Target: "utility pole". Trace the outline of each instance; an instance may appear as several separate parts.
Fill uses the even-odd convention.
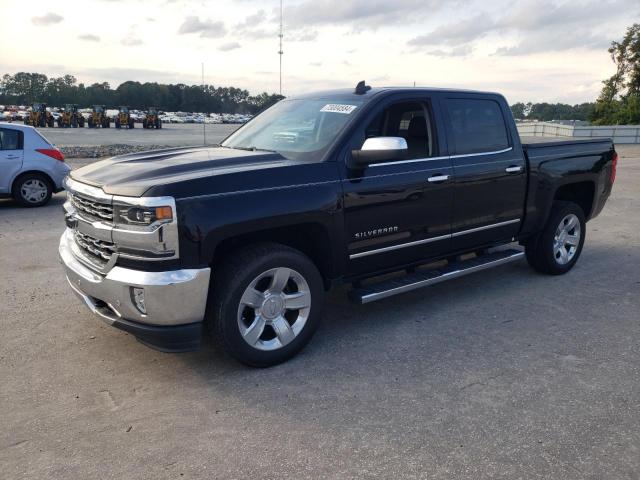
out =
[[[205,96],[204,79],[204,62],[202,62],[201,65],[202,84],[203,100],[203,107],[204,105],[204,101],[206,100]],[[206,112],[203,113],[205,113],[205,117],[203,120],[203,145],[207,146],[206,145]]]
[[[283,44],[283,0],[280,0],[280,17],[279,40],[279,52],[278,50],[279,58],[279,94],[282,95],[282,66]]]

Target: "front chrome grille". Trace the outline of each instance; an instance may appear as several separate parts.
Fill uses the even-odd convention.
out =
[[[69,192],[69,199],[74,208],[78,211],[81,216],[88,217],[95,220],[106,221],[113,222],[113,207],[111,204],[94,200],[74,192]]]
[[[97,239],[93,237],[75,230],[75,242],[84,252],[89,253],[91,257],[98,260],[99,262],[104,263],[108,262],[116,251],[116,246],[112,243]]]

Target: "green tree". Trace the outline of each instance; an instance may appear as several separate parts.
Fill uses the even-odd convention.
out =
[[[640,94],[640,24],[636,23],[627,29],[622,41],[613,41],[608,51],[616,67],[616,72],[608,79],[603,82],[603,87],[591,117],[592,122],[596,124],[619,124],[640,123],[640,113],[638,109]]]

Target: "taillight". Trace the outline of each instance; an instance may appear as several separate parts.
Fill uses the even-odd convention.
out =
[[[53,149],[36,149],[36,151],[43,154],[62,162],[64,162],[65,158],[61,151],[56,148],[51,148]]]
[[[614,154],[612,158],[612,162],[610,179],[612,184],[615,182],[616,176],[618,157],[618,155],[615,151]]]

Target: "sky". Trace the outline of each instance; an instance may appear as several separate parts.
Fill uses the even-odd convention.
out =
[[[289,95],[323,89],[354,86],[361,79],[374,86],[429,86],[488,90],[502,92],[512,104],[518,101],[579,103],[596,100],[602,81],[613,74],[615,67],[606,51],[612,40],[620,40],[628,26],[640,20],[640,3],[636,0],[444,0],[284,0],[283,95]],[[218,86],[233,86],[247,89],[253,94],[279,91],[279,0],[93,0],[54,2],[47,0],[0,0],[4,42],[0,42],[0,74],[31,70],[53,76],[71,74],[86,84],[107,80],[113,88],[125,80],[200,84],[202,62],[206,83]]]

